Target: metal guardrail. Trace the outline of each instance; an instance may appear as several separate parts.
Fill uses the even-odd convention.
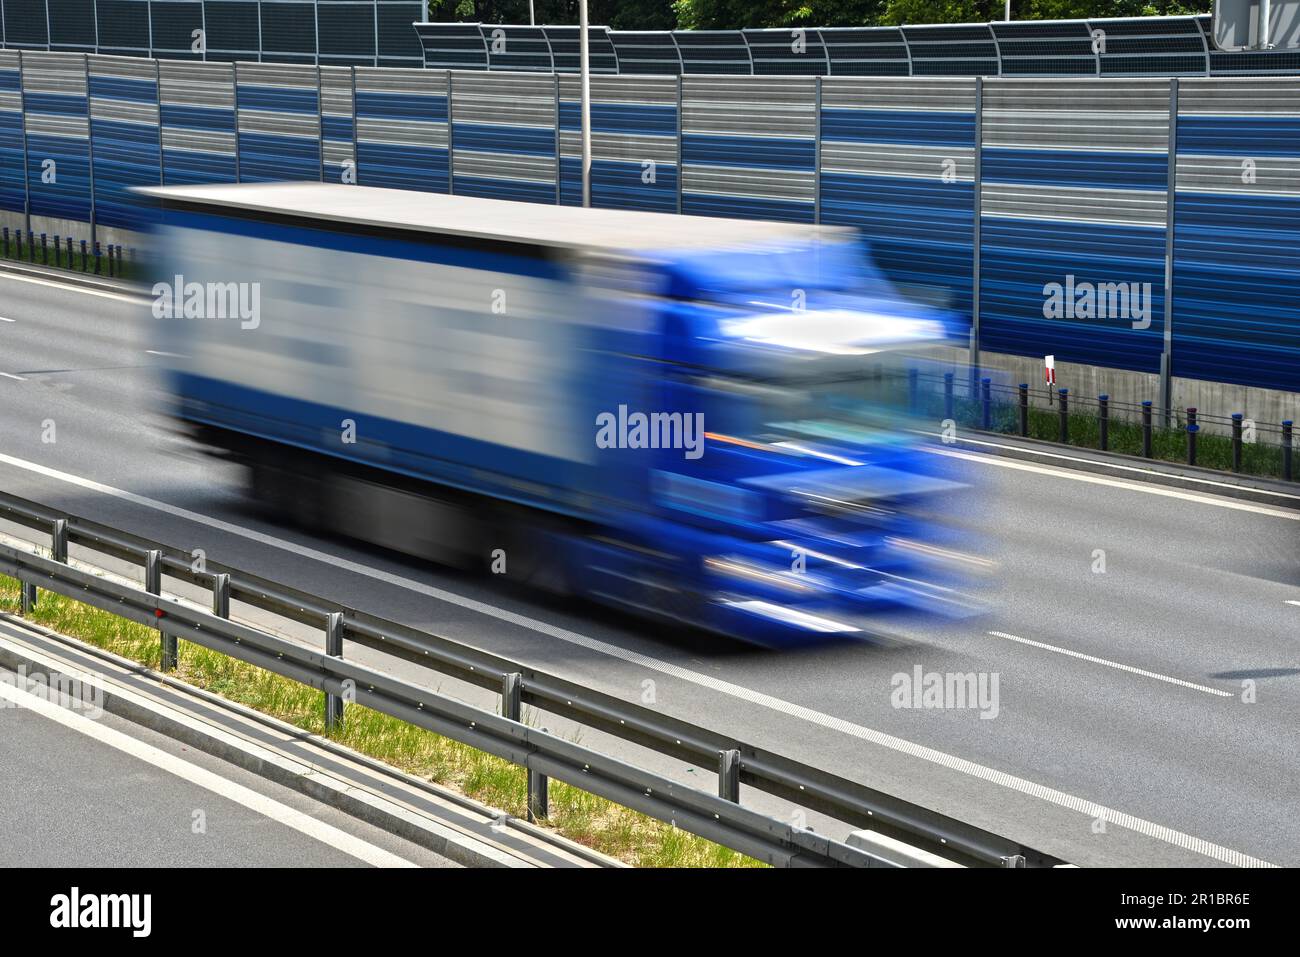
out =
[[[35,606],[39,587],[160,630],[163,668],[175,667],[178,639],[200,644],[325,692],[327,721],[340,720],[347,699],[508,760],[528,770],[530,816],[545,816],[547,780],[552,777],[776,866],[896,866],[873,854],[746,808],[738,802],[741,783],[860,828],[866,828],[970,866],[1049,867],[1064,863],[1059,858],[808,765],[440,636],[357,611],[209,560],[196,572],[192,554],[0,492],[0,519],[50,535],[51,558],[0,542],[0,572],[22,581],[23,613]],[[522,704],[574,720],[665,755],[719,770],[719,795],[712,795],[519,722]],[[502,694],[502,714],[492,713],[341,657],[344,639]],[[232,600],[324,631],[321,652],[228,617]],[[69,566],[67,549],[72,545],[144,568],[142,588]],[[211,590],[213,611],[208,613],[161,593],[163,576]]]

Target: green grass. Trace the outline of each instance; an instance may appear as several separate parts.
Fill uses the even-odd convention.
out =
[[[317,690],[220,653],[182,641],[175,678],[332,740],[406,772],[456,790],[493,807],[523,818],[526,810],[526,770],[458,742],[359,705],[349,705],[341,726],[327,732],[324,720],[324,696]],[[567,838],[640,867],[761,867],[762,863],[557,780],[549,783],[549,819],[543,823]],[[160,664],[160,635],[155,630],[48,591],[41,591],[31,621],[155,669]],[[0,612],[20,613],[19,582],[0,575]]]
[[[1282,477],[1282,448],[1270,441],[1242,445],[1242,462],[1240,474],[1274,478]],[[1166,429],[1152,425],[1152,460],[1187,464],[1187,436],[1183,416],[1175,415],[1176,428]],[[1232,472],[1232,437],[1202,431],[1197,438],[1197,467]],[[1094,406],[1067,412],[1069,446],[1100,450],[1100,420]],[[1116,417],[1113,409],[1108,430],[1108,451],[1135,456],[1142,455],[1142,429],[1140,423]],[[1060,440],[1059,410],[1030,407],[1028,419],[1028,437],[1056,443]],[[1013,396],[1012,401],[992,402],[990,418],[991,431],[1019,435],[1019,410]],[[978,427],[982,425],[981,404],[968,399],[954,398],[953,417],[959,426]],[[931,419],[943,415],[943,396],[934,396],[926,411]]]

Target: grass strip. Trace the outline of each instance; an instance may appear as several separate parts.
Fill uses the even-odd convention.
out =
[[[520,818],[526,811],[526,770],[492,755],[360,705],[349,705],[342,725],[327,732],[324,720],[324,697],[321,692],[232,657],[182,640],[175,678],[341,744],[411,774],[449,788]],[[630,864],[642,867],[759,867],[761,862],[554,779],[549,786],[550,817],[544,824],[565,837]],[[30,619],[50,629],[155,669],[159,667],[161,645],[158,631],[43,589]],[[0,575],[0,612],[20,613],[19,581]]]

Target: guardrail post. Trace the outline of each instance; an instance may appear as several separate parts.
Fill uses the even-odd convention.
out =
[[[82,272],[86,272],[88,268],[87,241],[83,239],[80,242],[80,248]]]
[[[718,793],[720,797],[734,803],[739,803],[740,777],[740,751],[735,749],[719,751]]]
[[[93,272],[94,275],[101,275],[101,259],[102,253],[100,243],[96,240],[93,244],[94,267]]]
[[[982,427],[985,432],[991,430],[991,378],[984,376],[981,380]]]
[[[1142,457],[1152,458],[1152,401],[1146,400],[1141,402],[1142,430]]]
[[[1109,441],[1109,398],[1108,394],[1101,394],[1098,396],[1099,414],[1099,443],[1101,451],[1108,451]]]
[[[518,673],[507,673],[502,675],[502,715],[509,720],[517,722],[521,721],[522,705],[522,675]]]
[[[1021,382],[1018,386],[1019,418],[1019,422],[1020,436],[1027,437],[1029,433],[1029,385]]]
[[[3,227],[2,231],[4,248],[3,253],[4,258],[8,258],[9,254],[9,227]]]
[[[953,409],[954,399],[953,395],[954,385],[954,374],[950,372],[944,374],[944,419],[953,419]]]
[[[1059,406],[1058,410],[1059,420],[1059,443],[1069,445],[1068,401],[1068,388],[1061,388],[1058,390],[1059,400]]]
[[[1240,473],[1242,465],[1242,432],[1244,415],[1240,413],[1232,413],[1232,470]]]
[[[53,561],[67,563],[68,540],[66,519],[55,519],[52,524],[51,537],[52,542],[51,547]]]
[[[21,615],[25,617],[32,613],[37,603],[38,597],[37,588],[35,584],[26,582],[21,582],[20,593],[20,607]]]
[[[27,238],[28,242],[28,262],[35,264],[35,232],[29,229]]]
[[[15,247],[14,258],[18,260],[22,259],[23,244],[22,243],[22,229],[15,229]]]
[[[529,822],[535,823],[539,820],[543,820],[549,817],[549,781],[546,775],[530,768],[527,772],[527,818]],[[547,729],[541,728],[542,733],[547,733]]]
[[[213,584],[212,609],[214,615],[227,620],[230,615],[229,607],[230,597],[230,575],[226,573],[219,573],[214,575]]]
[[[1282,424],[1282,439],[1283,479],[1288,481],[1292,480],[1293,436],[1293,420],[1284,420]]]
[[[1187,424],[1186,428],[1187,438],[1187,465],[1196,466],[1197,450],[1197,437],[1199,430],[1197,422],[1197,409],[1193,407],[1186,408],[1187,416]]]
[[[1022,855],[1008,855],[1001,858],[1003,868],[1024,868],[1027,866],[1025,857]]]
[[[58,234],[54,234],[53,238],[54,254],[54,263],[56,267],[61,267],[62,263],[62,237]]]
[[[161,595],[162,573],[162,552],[158,550],[150,550],[145,553],[144,584],[145,591],[154,595]],[[168,634],[161,624],[163,616],[159,615],[159,628],[161,640],[160,671],[171,671],[176,668],[178,661],[178,640],[175,635]]]
[[[341,612],[327,613],[325,627],[325,654],[332,657],[342,658],[343,652],[342,642],[343,616]],[[327,730],[333,729],[342,722],[344,711],[344,701],[341,696],[326,692],[325,703],[325,722]]]
[[[41,235],[42,264],[48,266],[49,262],[48,241],[46,233],[42,232]]]
[[[908,409],[910,414],[916,414],[919,406],[919,371],[915,368],[909,368],[908,373]]]

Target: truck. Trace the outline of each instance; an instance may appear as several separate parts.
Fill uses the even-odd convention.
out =
[[[945,315],[901,297],[873,266],[856,232],[810,225],[554,206],[340,184],[272,183],[145,188],[157,210],[151,320],[176,421],[209,451],[246,465],[251,495],[283,520],[654,617],[774,646],[865,634],[864,619],[896,608],[946,611],[960,607],[962,556],[928,539],[933,502],[955,488],[910,430],[898,383],[951,337]]]

